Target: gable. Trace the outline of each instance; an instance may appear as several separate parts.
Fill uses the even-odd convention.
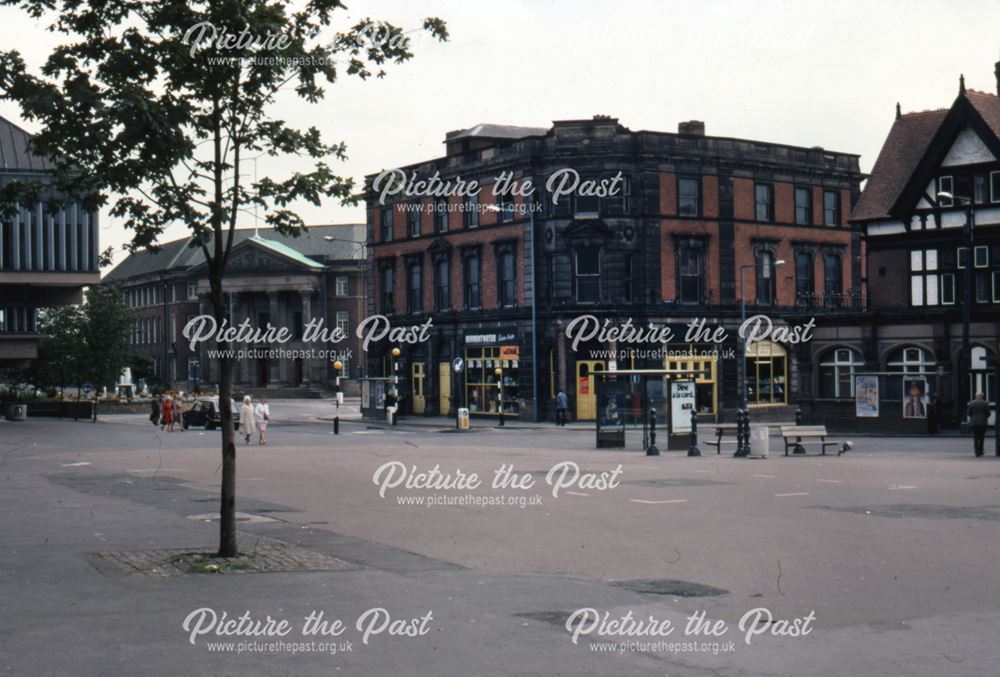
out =
[[[959,134],[939,166],[946,167],[962,166],[982,163],[995,162],[997,158],[976,131],[970,127],[965,127]]]

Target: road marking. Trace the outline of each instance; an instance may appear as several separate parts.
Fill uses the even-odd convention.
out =
[[[825,479],[819,478],[815,481],[823,483],[833,483],[840,484],[844,482],[840,480],[828,479]]]
[[[660,504],[683,503],[689,499],[654,500],[634,499],[630,499],[631,502],[653,505]]]
[[[88,466],[93,465],[89,462],[74,462],[70,463],[62,464],[61,467],[71,467]]]
[[[752,477],[759,478],[764,478],[771,479],[776,478],[776,476],[767,474],[753,474]]]
[[[917,489],[918,487],[910,485],[891,485],[887,488],[890,490],[902,490]]]
[[[590,495],[591,494],[580,492],[566,490],[564,493],[571,495],[589,497]]]
[[[787,493],[781,493],[775,494],[775,497],[785,497],[804,496],[808,496],[810,492],[791,492]]]

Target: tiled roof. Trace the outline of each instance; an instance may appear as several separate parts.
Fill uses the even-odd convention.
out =
[[[28,142],[31,137],[26,131],[4,118],[0,115],[0,171],[15,171],[46,172],[51,170],[53,166],[49,160],[38,156],[29,151]]]
[[[896,119],[874,165],[867,183],[852,213],[851,220],[860,221],[887,218],[890,210],[896,202],[927,151],[928,147],[951,109],[939,109],[905,114]],[[994,94],[968,89],[961,93],[953,106],[959,104],[963,96],[981,117],[996,136],[1000,139],[1000,97]]]
[[[261,245],[294,259],[311,268],[322,267],[326,261],[362,260],[365,254],[363,244],[366,237],[366,224],[342,224],[334,225],[311,226],[297,237],[280,234],[270,228],[235,230],[234,247],[240,242],[253,239]],[[162,244],[158,252],[142,251],[131,254],[106,275],[105,279],[125,280],[129,278],[173,270],[186,270],[204,263],[204,257],[199,247],[190,248],[191,238],[185,238]],[[331,237],[333,241],[327,241],[325,237]]]
[[[483,123],[467,129],[454,131],[447,134],[446,140],[451,141],[456,139],[473,137],[491,139],[517,139],[532,136],[542,136],[548,132],[548,128],[528,127]]]

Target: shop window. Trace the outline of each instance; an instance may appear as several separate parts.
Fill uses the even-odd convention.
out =
[[[768,341],[760,341],[750,345],[746,351],[745,364],[746,371],[747,403],[756,405],[782,404],[787,402],[787,353],[783,347],[776,343]]]
[[[502,395],[504,415],[518,415],[520,395],[519,388],[519,351],[517,346],[483,346],[466,348],[465,353],[466,374],[465,381],[465,402],[471,414],[498,414]],[[495,375],[498,368],[501,372],[500,376]]]
[[[864,362],[860,352],[845,348],[839,348],[830,351],[821,356],[819,366],[819,393],[821,398],[848,399],[854,397],[854,373],[863,366]]]

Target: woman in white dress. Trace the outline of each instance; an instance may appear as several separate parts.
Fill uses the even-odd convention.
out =
[[[269,408],[266,396],[262,395],[259,401],[254,407],[255,419],[255,424],[259,432],[258,445],[266,445],[266,431],[269,419]]]
[[[241,431],[245,438],[246,445],[249,445],[250,441],[256,430],[255,421],[255,414],[250,395],[245,395],[239,416],[240,426]]]

